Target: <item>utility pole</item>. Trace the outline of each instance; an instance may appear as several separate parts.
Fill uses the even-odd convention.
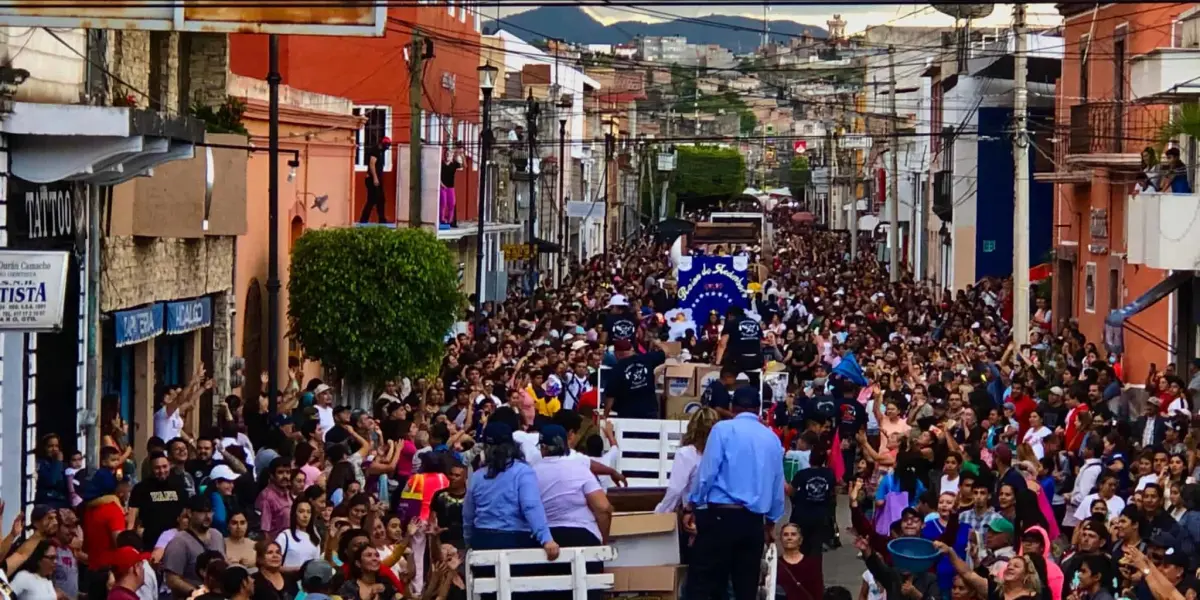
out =
[[[1014,18],[1013,33],[1015,37],[1014,68],[1014,109],[1015,131],[1013,146],[1015,174],[1014,206],[1013,321],[1012,335],[1016,348],[1028,343],[1030,311],[1029,300],[1029,163],[1027,137],[1027,72],[1026,5],[1018,2],[1014,7]]]
[[[603,239],[604,265],[607,271],[609,264],[609,251],[610,207],[609,192],[610,182],[609,178],[615,145],[615,140],[611,130],[605,133],[605,167],[603,182],[604,202],[605,210],[602,235]]]
[[[279,242],[279,88],[282,79],[279,70],[279,42],[277,34],[269,35],[269,54],[267,80],[269,89],[268,162],[268,195],[269,209],[268,216],[269,234],[267,291],[268,295],[268,379],[267,383],[269,417],[274,418],[278,406],[279,382],[278,378],[279,368],[280,309]]]
[[[889,70],[889,100],[891,117],[889,131],[891,135],[889,142],[891,172],[889,180],[889,231],[888,236],[890,281],[894,283],[899,281],[900,277],[899,258],[900,250],[898,192],[898,152],[899,148],[897,130],[896,84],[895,65],[895,47],[890,44],[888,48]]]
[[[410,160],[410,187],[409,228],[419,228],[423,226],[422,195],[422,150],[421,133],[422,115],[421,100],[423,93],[424,39],[420,31],[414,29],[410,50],[409,79],[410,140],[409,144]]]
[[[529,271],[530,290],[529,299],[531,309],[536,305],[536,293],[538,285],[538,265],[540,258],[537,245],[537,230],[536,226],[537,208],[536,186],[540,173],[540,164],[536,170],[534,165],[538,165],[536,141],[540,111],[531,91],[527,99],[527,128],[529,132],[528,146],[529,158],[529,204],[528,215]]]

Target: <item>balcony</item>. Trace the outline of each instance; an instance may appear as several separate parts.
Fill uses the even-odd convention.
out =
[[[1200,97],[1200,80],[1195,75],[1200,72],[1200,48],[1159,48],[1132,58],[1130,62],[1130,87],[1133,98],[1141,100],[1149,99],[1174,102],[1193,101]]]
[[[1094,102],[1070,106],[1070,124],[1068,130],[1067,162],[1075,165],[1138,169],[1140,165],[1140,151],[1156,138],[1167,115],[1163,106],[1132,105],[1120,102]]]
[[[1141,193],[1129,197],[1126,209],[1126,259],[1128,263],[1166,270],[1196,270],[1200,264],[1200,203],[1200,194]]]
[[[932,211],[938,218],[944,222],[952,222],[954,202],[953,193],[953,176],[952,171],[939,171],[934,173]]]

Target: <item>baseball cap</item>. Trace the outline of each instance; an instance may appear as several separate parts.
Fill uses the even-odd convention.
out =
[[[1054,386],[1049,389],[1050,394],[1060,396],[1064,395],[1064,390],[1058,386]]]
[[[1169,549],[1174,547],[1179,543],[1175,536],[1169,533],[1163,532],[1156,535],[1147,541],[1147,544],[1152,546]]]
[[[138,564],[151,558],[151,553],[145,552],[141,552],[134,548],[129,546],[123,546],[111,552],[109,561],[114,569],[119,572],[127,571]]]
[[[733,395],[732,401],[733,405],[747,409],[754,409],[759,407],[760,403],[760,398],[758,390],[752,387],[747,386],[736,389]]]
[[[329,585],[333,580],[336,574],[334,567],[329,562],[315,558],[304,563],[301,573],[301,580],[302,586],[311,587]]]
[[[1176,547],[1168,547],[1164,557],[1164,564],[1187,568],[1191,566],[1191,561],[1187,555]]]
[[[498,422],[490,422],[485,428],[483,432],[484,438],[484,443],[490,445],[495,445],[512,441],[513,437],[513,433],[512,429],[509,425]]]
[[[1012,449],[1006,444],[1002,444],[997,446],[992,452],[994,457],[1007,461],[1011,461],[1013,457]]]
[[[238,477],[236,473],[228,465],[218,464],[211,471],[209,477],[214,481],[220,480],[235,481]]]
[[[313,391],[314,395],[317,396],[327,392],[332,392],[332,388],[327,384],[322,383],[317,386]]]
[[[1003,517],[999,517],[989,522],[987,526],[991,531],[998,533],[1013,533],[1015,529],[1011,521]]]
[[[553,424],[548,424],[540,427],[540,440],[543,444],[555,439],[560,439],[564,441],[567,439],[567,435],[566,431],[562,426]]]
[[[54,508],[48,505],[43,504],[39,504],[34,506],[31,512],[31,518],[33,522],[41,521],[43,519],[49,514],[54,513]]]
[[[628,302],[625,296],[621,294],[614,294],[609,300],[606,307],[623,307],[628,306]]]
[[[380,139],[380,144],[391,144],[391,140],[389,136],[385,136]]]
[[[620,352],[626,352],[632,350],[632,345],[629,341],[625,340],[616,340],[613,346],[615,351]]]
[[[1005,402],[1003,406],[1004,411],[1005,410],[1011,410],[1015,411],[1015,404],[1012,402]]]

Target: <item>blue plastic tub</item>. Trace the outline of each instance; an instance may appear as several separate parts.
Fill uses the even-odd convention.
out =
[[[892,557],[893,566],[900,571],[912,573],[928,572],[937,562],[941,555],[936,549],[931,541],[922,538],[912,537],[902,537],[889,542],[887,547]]]

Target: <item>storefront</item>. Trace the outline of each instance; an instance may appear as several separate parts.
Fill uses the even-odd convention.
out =
[[[161,404],[161,393],[170,387],[186,385],[200,364],[213,364],[213,299],[207,295],[198,298],[154,303],[112,313],[104,322],[102,360],[102,386],[106,399],[101,404],[114,403],[134,434],[135,448],[141,448],[153,433],[153,413]],[[211,414],[211,400],[205,399],[201,406],[191,412],[185,426],[192,435],[198,434],[199,414]]]

